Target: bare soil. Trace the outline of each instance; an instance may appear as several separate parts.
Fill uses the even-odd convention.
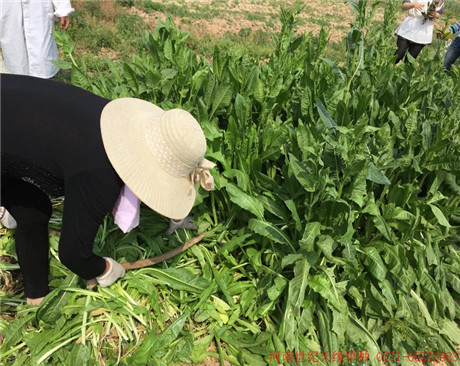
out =
[[[275,32],[280,30],[279,17],[281,6],[286,7],[295,5],[298,1],[289,0],[283,1],[244,1],[182,0],[162,1],[165,6],[176,6],[181,7],[186,16],[173,16],[174,23],[181,28],[187,30],[196,38],[200,38],[207,34],[211,34],[218,37],[224,37],[231,33],[236,34],[245,28],[254,31]],[[325,0],[309,0],[304,6],[302,12],[298,15],[299,23],[297,28],[299,32],[318,34],[322,26],[330,30],[330,41],[335,43],[341,41],[348,31],[350,23],[354,17],[351,7],[343,1]],[[147,13],[141,9],[133,7],[128,12],[140,16],[151,29],[155,28],[159,20],[165,21],[167,13],[159,11]],[[215,16],[203,18],[203,14],[215,14]]]

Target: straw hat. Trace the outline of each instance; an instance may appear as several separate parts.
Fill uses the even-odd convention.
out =
[[[203,158],[206,151],[206,140],[203,132],[199,124],[193,116],[185,110],[177,109],[166,111],[151,103],[136,98],[121,98],[110,102],[106,105],[101,114],[101,131],[105,150],[112,165],[120,177],[141,201],[160,214],[173,219],[183,219],[188,215],[194,203],[196,195],[195,182],[200,181],[204,189],[209,190],[214,188],[213,178],[208,171],[216,165]]]

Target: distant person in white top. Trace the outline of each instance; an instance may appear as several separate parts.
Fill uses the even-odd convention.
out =
[[[60,21],[60,29],[67,29],[69,25],[69,14],[74,11],[69,0],[0,0],[0,44],[6,69],[9,73],[34,76],[42,78],[52,78],[59,70],[51,61],[58,59],[57,46],[52,33],[55,19]]]
[[[444,9],[444,0],[422,0],[418,1],[408,0],[403,0],[402,10],[408,11],[408,15],[396,30],[397,40],[397,50],[395,54],[397,55],[396,63],[402,60],[407,61],[407,51],[413,58],[417,57],[424,46],[432,42],[434,25],[433,21],[439,18]],[[429,7],[433,2],[436,5],[434,10],[429,11]]]

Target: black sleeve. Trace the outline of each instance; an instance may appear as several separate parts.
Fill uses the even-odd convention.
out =
[[[62,231],[59,246],[59,255],[61,262],[73,272],[87,280],[101,275],[105,269],[105,263],[104,259],[94,254],[93,249],[94,239],[105,216],[111,212],[120,193],[122,182],[113,170],[103,170],[99,169],[85,172],[72,177],[65,182],[65,196]]]

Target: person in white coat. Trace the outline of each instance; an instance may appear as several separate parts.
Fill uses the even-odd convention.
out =
[[[415,59],[424,47],[432,42],[434,25],[433,21],[439,18],[444,9],[444,0],[403,0],[401,9],[408,12],[407,16],[396,30],[395,33],[397,36],[397,50],[395,54],[397,55],[396,64],[403,59],[407,60],[406,54],[408,53]],[[429,10],[430,3],[437,1],[435,9]],[[428,15],[428,19],[424,18]]]
[[[59,70],[51,61],[58,59],[57,46],[52,33],[55,19],[59,19],[61,28],[66,29],[69,25],[69,14],[74,11],[69,0],[0,0],[0,44],[6,69],[11,73],[34,76],[42,78],[52,78]]]

